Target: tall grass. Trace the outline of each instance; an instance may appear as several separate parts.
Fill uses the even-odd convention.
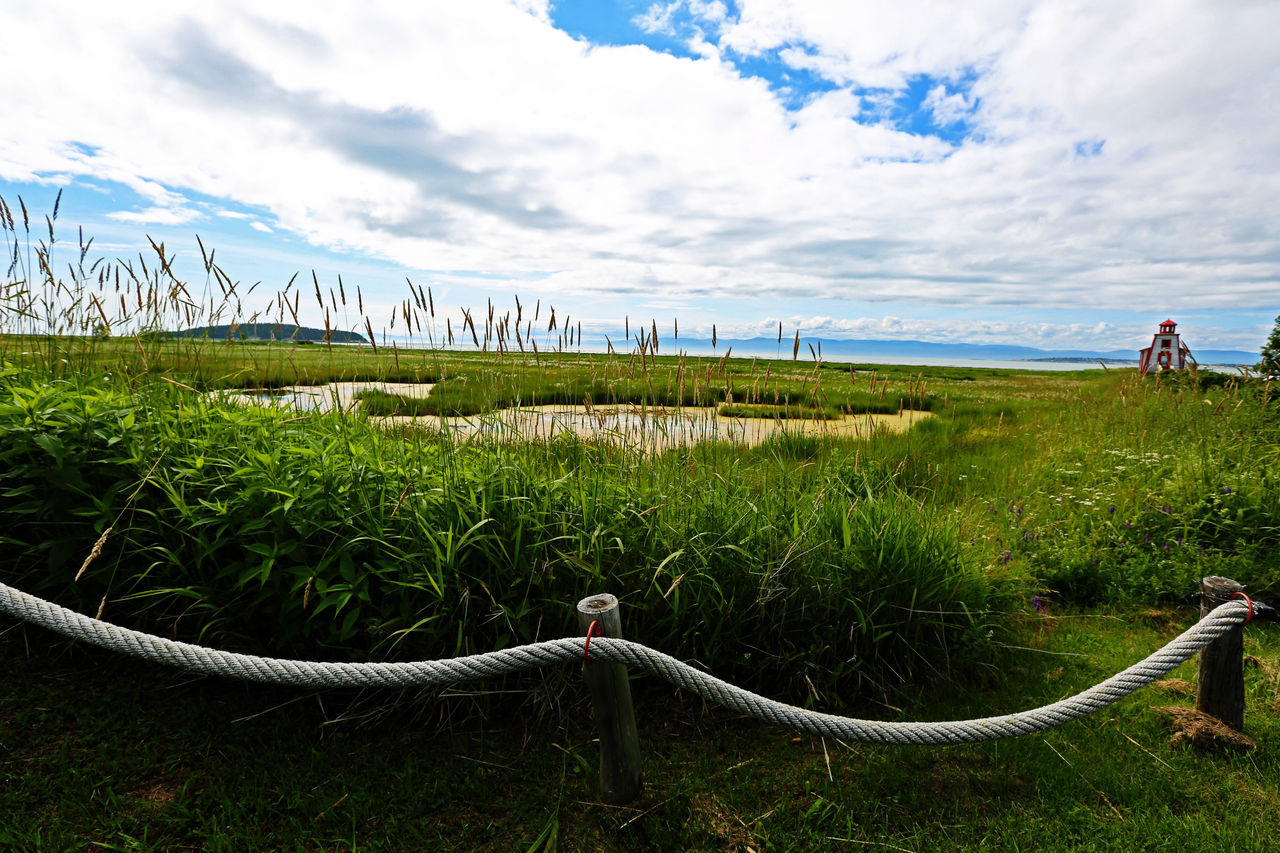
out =
[[[313,654],[423,656],[459,654],[560,635],[572,629],[572,602],[605,588],[623,597],[636,636],[729,673],[793,688],[854,673],[880,681],[947,665],[930,651],[964,647],[964,635],[989,621],[997,585],[962,546],[954,526],[905,499],[861,491],[857,461],[830,460],[810,476],[793,477],[788,448],[768,445],[748,454],[714,445],[650,459],[620,449],[564,438],[541,444],[456,446],[446,438],[413,433],[393,436],[336,412],[302,418],[273,408],[231,407],[169,385],[131,394],[9,376],[1,413],[4,511],[14,533],[0,540],[13,578],[39,593],[222,645]],[[101,555],[74,581],[86,553],[109,526]]]
[[[361,316],[369,347],[176,338],[168,333],[191,326],[293,320],[304,295],[327,309],[326,327],[363,299],[357,288],[287,285],[272,297],[250,294],[205,253],[203,286],[180,280],[163,245],[136,261],[89,261],[88,243],[59,278],[51,216],[46,241],[0,202],[11,263],[0,302],[0,570],[6,580],[90,612],[204,642],[298,656],[425,657],[480,651],[572,632],[572,603],[588,594],[608,590],[622,597],[633,636],[760,688],[837,701],[862,681],[883,686],[947,673],[978,659],[1032,594],[1077,601],[1178,598],[1200,573],[1231,573],[1255,586],[1275,583],[1277,480],[1257,459],[1276,459],[1276,406],[1269,386],[1241,383],[1211,388],[1156,383],[1127,373],[1046,374],[827,364],[660,353],[656,324],[638,334],[630,352],[582,353],[580,327],[538,303],[457,318],[438,316],[430,291],[413,285],[386,328],[412,329],[427,348],[401,349]],[[851,412],[927,409],[935,415],[903,434],[872,433],[860,440],[782,433],[755,447],[715,440],[655,453],[563,436],[534,441],[469,441],[421,428],[378,429],[365,415],[246,406],[202,393],[206,389],[319,383],[338,379],[436,382],[426,398],[368,393],[365,413],[470,414],[539,403],[717,406],[734,413],[813,419]]]

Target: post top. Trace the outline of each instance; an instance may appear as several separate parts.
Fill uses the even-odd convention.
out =
[[[1201,579],[1201,594],[1202,606],[1216,606],[1230,600],[1235,593],[1242,592],[1246,587],[1235,580],[1219,576],[1208,576]]]
[[[1245,588],[1235,580],[1219,576],[1207,576],[1202,579],[1202,587],[1207,588],[1236,590]]]
[[[618,599],[612,594],[604,593],[585,598],[578,602],[577,607],[578,612],[590,614],[600,614],[617,608],[619,604]]]

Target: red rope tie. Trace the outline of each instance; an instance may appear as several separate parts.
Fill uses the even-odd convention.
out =
[[[587,631],[586,640],[584,647],[584,666],[590,666],[591,662],[589,658],[589,653],[590,641],[593,636],[602,636],[603,633],[598,620],[593,620]]]
[[[1249,614],[1244,623],[1242,623],[1242,627],[1250,622],[1254,616],[1254,605],[1251,598],[1245,592],[1235,592],[1230,596],[1229,600],[1240,598],[1244,599],[1249,604]]]

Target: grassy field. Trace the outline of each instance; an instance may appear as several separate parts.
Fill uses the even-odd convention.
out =
[[[1245,652],[1263,662],[1246,669],[1249,710],[1245,727],[1260,744],[1256,751],[1196,750],[1178,743],[1160,707],[1195,704],[1176,681],[1144,691],[1081,722],[1025,738],[961,747],[874,747],[798,736],[702,706],[644,678],[634,684],[647,789],[633,807],[603,807],[595,796],[597,757],[583,686],[556,680],[555,698],[536,714],[477,716],[471,686],[438,695],[295,691],[196,677],[82,648],[68,648],[33,631],[9,630],[0,639],[0,781],[0,847],[16,850],[583,850],[798,851],[821,850],[1271,850],[1280,813],[1280,686],[1275,675],[1280,639],[1274,628],[1249,628]],[[1187,607],[1028,616],[1017,625],[1020,650],[1006,651],[1000,677],[913,690],[894,707],[870,707],[866,714],[885,720],[976,716],[1034,706],[1084,688],[1152,651],[1196,617]],[[1195,678],[1189,663],[1173,676]]]
[[[431,292],[415,288],[394,317],[436,348],[384,346],[371,319],[333,325],[366,329],[378,347],[173,339],[164,329],[295,315],[302,292],[289,283],[262,312],[245,312],[246,293],[206,256],[204,288],[178,280],[161,246],[152,260],[55,263],[53,248],[3,216],[14,262],[0,299],[0,581],[109,621],[219,648],[315,659],[398,660],[454,656],[575,633],[573,603],[594,592],[619,595],[629,635],[753,690],[798,704],[889,719],[975,717],[1058,699],[1144,656],[1189,623],[1199,577],[1226,574],[1273,603],[1280,584],[1280,403],[1270,383],[1203,373],[1151,379],[1126,370],[1063,373],[833,364],[817,357],[767,360],[688,356],[650,324],[629,351],[579,352],[580,328],[537,303],[466,320],[437,317]],[[488,849],[703,849],[1194,848],[1225,834],[1237,849],[1265,849],[1258,827],[1275,824],[1275,639],[1251,626],[1254,753],[1208,757],[1169,748],[1150,693],[1062,731],[1009,743],[941,751],[852,748],[768,731],[649,685],[642,692],[652,788],[637,812],[590,806],[593,757],[580,694],[568,672],[515,677],[433,695],[308,694],[190,679],[66,646],[0,621],[7,692],[0,704],[0,841],[18,849],[329,849],[443,846]],[[848,437],[781,432],[758,445],[714,440],[657,451],[566,435],[538,441],[466,439],[422,425],[380,426],[384,413],[467,414],[547,403],[710,407],[747,416],[823,422],[848,413],[930,411],[911,430]],[[338,381],[433,382],[429,396],[368,394],[354,411],[298,410],[237,402],[216,391]],[[331,318],[362,310],[362,294],[312,284]]]

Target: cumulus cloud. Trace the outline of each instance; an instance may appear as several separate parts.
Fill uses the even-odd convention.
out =
[[[922,107],[933,113],[936,123],[942,126],[953,124],[967,117],[973,106],[964,94],[960,92],[948,94],[946,85],[940,84],[931,89],[923,102]]]
[[[681,0],[674,0],[674,2],[653,4],[646,9],[644,13],[635,17],[633,23],[647,33],[675,34],[673,19],[683,4]]]
[[[0,179],[116,181],[137,191],[145,205],[109,214],[118,222],[183,224],[199,217],[198,196],[265,212],[274,227],[329,249],[386,259],[412,269],[473,271],[538,292],[592,299],[718,300],[738,307],[807,299],[868,303],[1169,312],[1219,308],[1273,310],[1280,271],[1280,222],[1272,213],[1280,188],[1280,114],[1267,108],[1280,84],[1272,34],[1280,27],[1280,5],[1174,0],[1168,3],[995,0],[954,4],[739,0],[733,14],[724,3],[684,0],[649,5],[640,26],[681,35],[694,57],[671,56],[639,45],[593,46],[555,29],[547,0],[479,0],[426,7],[385,1],[353,7],[215,2],[182,8],[150,0],[125,19],[110,7],[52,1],[0,4],[7,31],[24,34],[6,43],[0,114],[23,117],[0,136]],[[893,121],[885,107],[925,80],[921,106],[940,127],[964,121],[965,138],[951,141]],[[827,84],[794,103],[747,67],[749,59],[815,75]]]

